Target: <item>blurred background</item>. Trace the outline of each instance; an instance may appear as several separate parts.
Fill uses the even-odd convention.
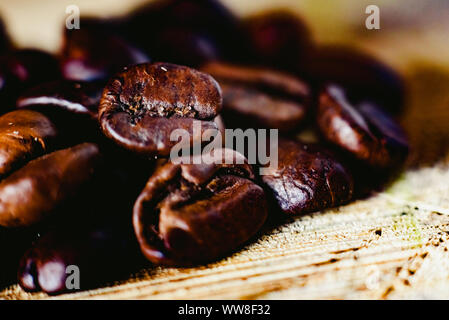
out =
[[[405,69],[410,62],[423,59],[429,59],[434,63],[449,67],[449,1],[443,0],[379,0],[375,1],[367,0],[256,0],[220,0],[225,5],[239,16],[246,16],[272,9],[287,8],[302,16],[310,27],[316,40],[320,42],[330,42],[347,43],[365,48],[400,68]],[[17,44],[21,46],[42,48],[55,52],[61,47],[63,32],[61,28],[67,16],[65,10],[68,5],[74,4],[79,6],[81,15],[96,16],[105,18],[125,15],[139,6],[152,1],[148,0],[39,0],[2,0],[0,4],[0,13]],[[366,7],[374,3],[380,8],[381,18],[381,30],[369,30],[365,29]]]
[[[449,0],[378,0],[374,1],[368,0],[220,0],[223,4],[239,17],[246,17],[277,9],[287,9],[303,20],[313,42],[317,44],[344,44],[372,55],[377,59],[397,72],[405,79],[406,91],[404,110],[400,119],[409,134],[412,146],[412,153],[409,161],[412,166],[429,165],[446,158],[449,147],[449,92]],[[124,16],[153,1],[143,0],[39,0],[1,0],[0,5],[0,13],[15,44],[19,47],[35,47],[58,53],[63,45],[64,27],[67,6],[74,4],[80,8],[81,16],[93,16],[101,18],[110,18]],[[365,26],[366,6],[376,4],[380,10],[380,30],[368,30]],[[143,37],[146,30],[142,30]]]

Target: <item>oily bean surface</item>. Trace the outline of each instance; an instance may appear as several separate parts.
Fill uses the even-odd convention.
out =
[[[285,132],[297,130],[305,119],[310,102],[310,90],[306,84],[293,76],[263,68],[255,68],[215,62],[203,66],[202,70],[212,75],[220,84],[223,95],[223,114],[227,126],[234,127],[273,128]]]
[[[280,209],[286,214],[295,215],[321,210],[349,202],[351,200],[353,191],[353,181],[350,172],[334,157],[325,150],[316,145],[303,144],[296,141],[281,139],[278,145],[279,154],[278,161],[278,167],[267,174],[262,176],[262,180],[271,191]]]
[[[46,117],[42,114],[31,110],[19,110],[10,112],[0,117],[0,177],[4,177],[9,174],[14,170],[23,165],[28,161],[49,152],[53,146],[54,142],[57,137],[57,131],[53,123]]]
[[[0,225],[6,227],[27,227],[40,222],[51,215],[56,207],[79,192],[83,185],[89,181],[100,161],[100,154],[97,144],[85,143],[69,148],[56,151],[33,160],[4,179],[0,183]]]
[[[320,95],[317,116],[318,128],[325,139],[367,165],[377,168],[390,168],[401,164],[405,159],[408,153],[408,142],[405,134],[402,129],[388,114],[371,102],[365,102],[355,106],[348,100],[344,90],[340,87],[335,85],[329,85],[324,88]]]
[[[267,205],[263,189],[253,181],[254,175],[250,166],[244,162],[240,164],[175,164],[168,162],[159,167],[150,178],[135,204],[133,222],[135,232],[143,254],[147,259],[156,264],[173,265],[188,265],[213,260],[237,248],[253,236],[263,224],[267,216]],[[243,156],[232,150],[224,149],[223,158],[245,160]]]

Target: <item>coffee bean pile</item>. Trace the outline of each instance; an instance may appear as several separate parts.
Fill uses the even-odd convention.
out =
[[[83,18],[79,29],[65,30],[64,44],[57,56],[36,50],[15,48],[5,31],[0,31],[0,246],[2,257],[0,284],[7,285],[17,281],[24,290],[58,294],[72,291],[66,285],[68,266],[79,267],[83,290],[121,279],[147,265],[190,266],[207,263],[231,254],[255,237],[267,223],[344,204],[381,188],[402,168],[408,153],[407,137],[394,119],[402,110],[404,96],[403,81],[394,71],[372,57],[349,48],[318,45],[301,19],[287,11],[271,11],[240,20],[216,0],[159,0],[138,9],[125,18],[107,20]],[[190,146],[204,146],[203,135],[209,130],[224,132],[224,128],[243,129],[279,129],[277,167],[267,167],[265,163],[249,163],[254,149],[234,150],[217,141],[214,153],[190,156],[190,162],[176,162],[168,156],[177,143],[169,138],[174,129],[184,129]],[[317,136],[314,143],[300,141],[298,134],[309,129]],[[195,123],[201,123],[200,132],[195,131]]]

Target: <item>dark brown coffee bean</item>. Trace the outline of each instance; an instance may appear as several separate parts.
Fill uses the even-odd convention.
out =
[[[60,78],[60,73],[57,61],[54,57],[47,53],[37,50],[19,50],[7,53],[0,57],[0,101],[2,104],[2,109],[3,113],[14,108],[16,99],[21,92],[39,83],[50,81]]]
[[[306,114],[310,99],[310,92],[308,86],[297,78],[281,73],[266,69],[244,67],[216,62],[205,65],[201,70],[212,75],[221,85],[223,97],[223,114],[225,122],[228,127],[236,127],[275,128],[286,132],[298,129]]]
[[[351,200],[353,191],[353,182],[352,177],[348,170],[341,164],[329,153],[316,145],[303,144],[296,141],[280,139],[278,146],[278,167],[267,172],[268,174],[262,176],[263,181],[273,193],[276,200],[282,212],[292,215],[296,215],[325,209],[346,203]]]
[[[408,152],[408,143],[405,134],[398,124],[395,123],[393,119],[374,104],[366,102],[355,105],[348,100],[345,92],[342,88],[335,85],[329,85],[320,93],[319,104],[317,114],[317,119],[319,130],[326,140],[332,143],[361,161],[371,166],[381,168],[389,168],[398,165],[404,161]]]
[[[287,70],[291,70],[292,66],[296,65],[298,60],[301,60],[311,48],[312,44],[310,32],[304,22],[296,15],[291,12],[284,10],[268,11],[244,19],[243,24],[243,28],[247,36],[252,52],[252,57],[260,64]],[[250,63],[256,61],[247,61]]]
[[[229,57],[240,54],[242,50],[235,50],[236,47],[241,48],[240,43],[244,43],[238,25],[238,20],[219,0],[157,0],[136,9],[126,27],[130,38],[148,51],[158,61],[163,61],[194,66],[198,66],[203,58],[207,60],[217,55],[221,57]],[[145,30],[146,37],[142,37],[142,30]]]
[[[152,156],[168,156],[172,147],[179,141],[170,141],[170,134],[176,129],[185,129],[189,134],[191,145],[200,142],[202,133],[209,129],[218,129],[213,120],[221,110],[222,104],[221,91],[216,81],[208,75],[186,67],[164,63],[156,63],[152,64],[144,64],[131,67],[111,79],[105,89],[100,103],[99,114],[99,120],[104,134],[126,149]],[[201,123],[201,132],[194,132],[194,121]]]
[[[140,254],[132,234],[115,225],[105,226],[89,229],[69,229],[65,228],[50,231],[37,241],[35,245],[28,250],[21,259],[17,274],[19,284],[25,291],[42,291],[54,295],[69,292],[91,289],[108,281],[116,281],[134,269],[139,262]]]
[[[207,62],[219,59],[221,53],[216,43],[208,35],[197,32],[176,27],[160,30],[153,38],[152,36],[151,46],[148,50],[156,60],[163,61],[193,67],[198,67]]]
[[[47,217],[55,207],[76,194],[83,185],[89,181],[99,163],[99,148],[94,144],[85,143],[74,147],[54,152],[33,160],[0,182],[0,225],[7,227],[23,227],[35,224]]]
[[[213,260],[235,249],[253,236],[263,224],[267,216],[267,206],[263,189],[252,181],[254,175],[251,168],[247,163],[235,164],[179,164],[168,162],[158,168],[148,181],[146,186],[135,203],[133,221],[134,227],[142,252],[146,258],[155,264],[176,265],[185,265]],[[245,160],[243,156],[233,150],[222,149],[216,151],[221,162],[236,163],[236,159]]]
[[[90,29],[89,25],[80,29],[66,30],[66,36],[64,45],[61,56],[61,66],[64,78],[69,80],[80,81],[91,81],[104,80],[108,78],[113,74],[119,71],[124,67],[140,63],[148,62],[149,58],[145,53],[128,42],[124,38],[117,34],[111,33],[102,28],[95,28],[95,23]]]
[[[41,84],[26,91],[17,99],[17,108],[30,108],[45,113],[51,113],[52,109],[61,111],[65,111],[74,114],[86,116],[96,120],[98,116],[98,107],[103,87],[101,83],[60,80]]]
[[[0,227],[0,254],[2,258],[2,261],[0,265],[0,289],[17,283],[17,271],[20,259],[26,251],[38,237],[38,235],[35,230],[28,228],[20,229],[15,229]]]
[[[63,146],[69,146],[87,141],[98,142],[102,135],[98,127],[98,107],[104,85],[102,82],[82,82],[63,80],[53,81],[55,82],[44,83],[26,91],[17,99],[16,106],[20,109],[26,108],[40,112],[46,115],[56,126],[60,135],[60,141]]]
[[[4,177],[28,161],[49,152],[57,135],[57,130],[50,120],[43,115],[37,112],[29,110],[19,110],[10,112],[0,117],[0,177]]]
[[[17,272],[20,258],[30,249],[22,261],[22,266],[19,272],[19,282],[25,290],[35,291],[42,290],[52,294],[58,294],[68,290],[64,285],[68,275],[63,272],[68,265],[77,265],[81,270],[81,290],[101,285],[110,280],[116,281],[129,275],[129,273],[139,271],[146,262],[141,253],[132,228],[132,210],[136,197],[143,188],[152,169],[152,164],[145,159],[137,159],[128,153],[116,152],[103,155],[104,159],[89,182],[77,191],[73,199],[69,199],[52,211],[50,218],[31,228],[0,228],[0,253],[2,257],[0,268],[0,285],[17,283]],[[46,273],[47,268],[51,268],[51,263],[56,263],[55,273]],[[45,236],[32,246],[36,233]],[[61,283],[51,289],[50,281],[54,284]]]
[[[307,56],[301,60],[297,60],[299,75],[304,77],[319,88],[327,84],[332,83],[338,84],[345,89],[350,100],[358,103],[367,100],[374,102],[391,113],[399,113],[403,108],[405,93],[404,82],[400,75],[390,67],[366,53],[355,49],[342,46],[319,46],[314,49],[309,51]]]

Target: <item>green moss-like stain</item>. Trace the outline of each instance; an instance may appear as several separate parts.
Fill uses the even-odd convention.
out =
[[[397,216],[393,217],[393,224],[392,228],[395,233],[399,232],[404,239],[405,240],[416,244],[412,247],[414,248],[421,247],[423,243],[423,237],[420,224],[413,211],[408,211],[406,212],[402,212]]]

